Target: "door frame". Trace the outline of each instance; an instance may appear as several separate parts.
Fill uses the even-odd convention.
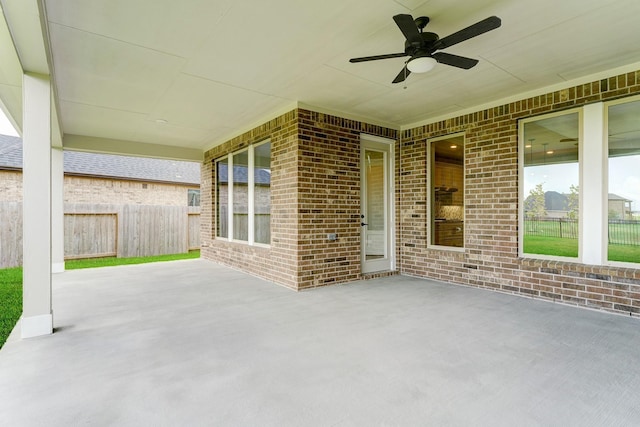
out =
[[[383,271],[396,271],[396,237],[395,180],[395,140],[361,133],[360,138],[360,210],[361,215],[365,210],[366,197],[363,193],[366,184],[365,180],[364,167],[365,163],[364,154],[366,149],[385,151],[387,160],[386,164],[387,178],[385,185],[387,189],[385,196],[387,200],[386,209],[387,218],[386,223],[386,247],[388,266],[381,269],[371,266],[372,260],[367,266],[365,246],[366,244],[364,226],[361,226],[360,241],[361,274],[365,274]],[[376,264],[380,265],[380,260],[376,260]]]

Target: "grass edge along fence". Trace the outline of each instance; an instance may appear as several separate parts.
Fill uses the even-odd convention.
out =
[[[548,218],[528,218],[524,220],[524,234],[533,236],[550,237],[565,239],[577,239],[579,234],[578,225],[578,221],[565,218]],[[608,244],[617,245],[640,246],[640,220],[626,220],[610,219],[608,222]]]
[[[18,321],[22,313],[22,267],[12,267],[8,268],[0,269],[0,349],[1,349]],[[69,270],[85,268],[93,268],[109,266],[125,265],[198,258],[200,257],[200,250],[193,250],[186,253],[154,256],[148,257],[122,258],[111,257],[70,260],[65,263],[65,269]]]

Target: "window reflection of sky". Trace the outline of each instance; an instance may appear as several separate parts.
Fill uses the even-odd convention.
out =
[[[619,157],[609,159],[609,192],[626,198],[633,201],[632,206],[632,210],[640,210],[640,155],[635,156]]]
[[[524,191],[525,198],[536,185],[542,183],[544,191],[556,191],[567,195],[570,191],[570,185],[577,185],[579,181],[578,168],[577,162],[576,163],[562,164],[531,166],[525,168]],[[640,210],[640,156],[633,156],[609,158],[609,193],[614,193],[633,201],[632,210]]]

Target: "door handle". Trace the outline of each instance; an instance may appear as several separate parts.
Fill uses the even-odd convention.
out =
[[[361,226],[365,226],[369,224],[362,222],[361,221]]]

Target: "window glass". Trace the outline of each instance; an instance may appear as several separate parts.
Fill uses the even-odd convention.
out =
[[[608,201],[607,205],[608,215],[608,260],[640,263],[640,101],[626,103],[608,106]]]
[[[271,161],[271,143],[265,143],[255,147],[254,154],[254,210],[255,214],[254,227],[254,238],[256,243],[270,244],[270,219],[271,199],[270,194],[271,172],[270,159]]]
[[[524,159],[522,180],[523,184],[523,253],[528,254],[537,254],[568,257],[578,257],[579,219],[579,114],[575,112],[524,123],[524,140],[520,142]]]
[[[249,204],[248,179],[249,177],[249,160],[248,151],[244,151],[233,155],[233,239],[244,241],[248,241],[248,226]]]
[[[216,162],[216,199],[217,203],[216,212],[216,236],[254,244],[271,244],[270,224],[271,196],[270,190],[271,182],[271,145],[269,141],[232,154]],[[228,184],[232,183],[230,190]]]
[[[229,207],[228,198],[229,191],[228,184],[228,159],[226,158],[216,162],[216,200],[217,204],[216,217],[216,236],[226,238],[228,238],[228,205]]]
[[[430,178],[431,208],[430,214],[431,222],[430,244],[435,245],[454,247],[464,247],[464,139],[462,135],[430,142],[430,167],[431,173]]]
[[[200,206],[200,190],[198,189],[188,189],[188,206],[192,206],[195,207]]]

